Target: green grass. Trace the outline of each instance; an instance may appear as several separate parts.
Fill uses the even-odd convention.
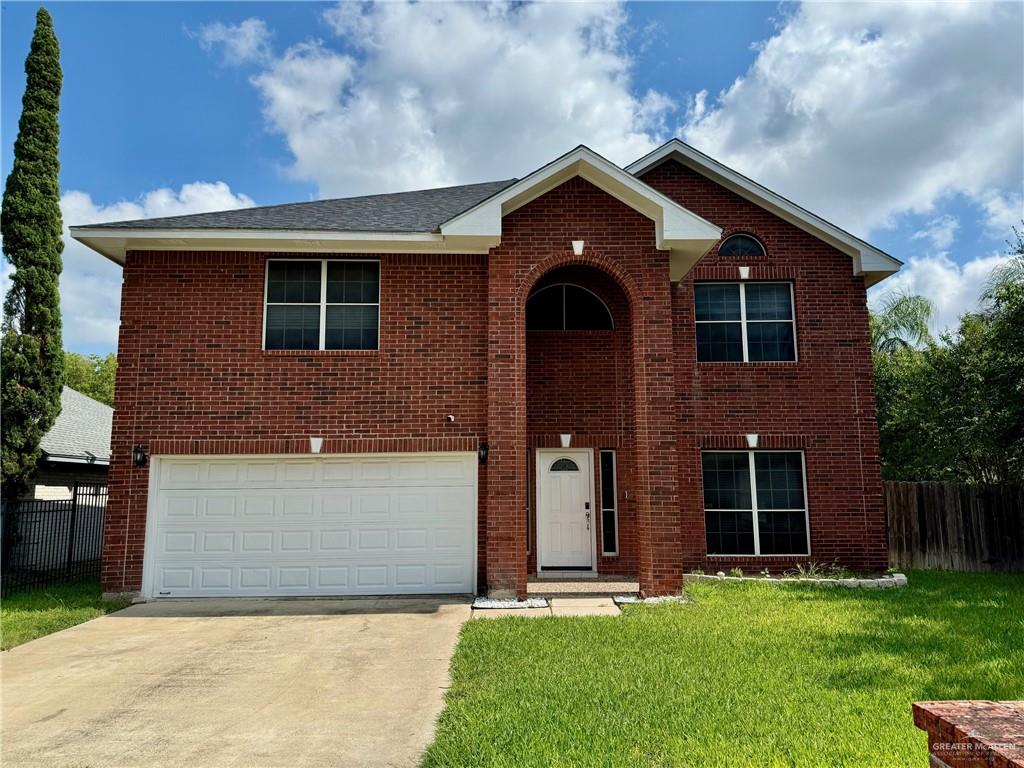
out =
[[[5,598],[0,603],[0,648],[6,650],[34,639],[62,630],[124,607],[129,604],[129,600],[103,601],[98,581],[92,580],[52,586],[39,591],[16,593]]]
[[[452,665],[453,681],[435,741],[424,757],[425,766],[872,766],[927,766],[926,736],[912,724],[912,701],[957,698],[1024,699],[1024,575],[918,573],[909,573],[910,587],[888,591],[760,583],[699,583],[688,588],[692,604],[630,607],[621,618],[509,618],[466,623]]]

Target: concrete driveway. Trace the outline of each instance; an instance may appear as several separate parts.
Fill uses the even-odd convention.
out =
[[[414,766],[430,740],[448,681],[448,667],[461,625],[470,615],[470,606],[455,600],[398,598],[337,600],[189,600],[140,604],[2,653],[2,758],[4,766],[72,767],[183,766],[203,767]]]

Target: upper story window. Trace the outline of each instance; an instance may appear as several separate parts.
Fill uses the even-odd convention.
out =
[[[761,257],[765,256],[765,251],[761,243],[753,237],[743,234],[736,234],[727,238],[719,247],[718,252],[719,256],[731,258],[738,258]]]
[[[614,328],[611,313],[603,301],[594,293],[577,285],[566,283],[559,283],[542,287],[533,291],[527,300],[526,309],[526,330],[610,330]]]
[[[701,362],[739,362],[796,361],[795,328],[792,287],[791,283],[742,283],[699,283],[695,285],[695,307],[697,350],[697,360]]]
[[[379,330],[379,284],[380,266],[378,261],[336,260],[271,260],[267,263],[264,347],[269,350],[312,350],[377,349]]]

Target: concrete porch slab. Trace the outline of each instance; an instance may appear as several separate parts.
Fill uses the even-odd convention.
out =
[[[620,616],[620,610],[612,598],[603,596],[586,598],[572,597],[563,597],[551,599],[551,615],[556,616]]]
[[[539,618],[552,616],[550,607],[543,608],[501,609],[474,609],[472,613],[472,618],[477,619],[491,619],[511,616],[520,617]]]

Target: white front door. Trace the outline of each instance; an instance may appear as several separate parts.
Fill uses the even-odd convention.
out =
[[[570,569],[592,569],[594,562],[594,515],[592,499],[592,452],[588,450],[541,449],[537,452],[539,567],[547,570]]]

